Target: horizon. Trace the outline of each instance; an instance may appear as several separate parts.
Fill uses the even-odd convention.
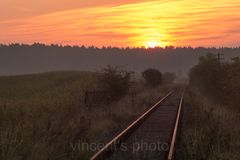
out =
[[[80,45],[62,44],[57,44],[53,43],[49,44],[45,43],[33,42],[35,43],[4,43],[0,43],[0,47],[2,46],[6,46],[8,47],[13,45],[26,46],[31,46],[29,47],[36,45],[42,45],[48,47],[54,46],[59,47],[76,47],[80,48],[83,47],[86,49],[92,48],[93,47],[97,49],[106,49],[110,48],[127,49],[151,49],[170,49],[168,48],[176,49],[180,48],[183,49],[187,48],[196,49],[231,49],[239,49],[240,47],[240,45],[238,46],[231,47],[227,46],[207,46],[209,47],[203,46],[174,46],[170,45],[164,46],[156,46],[152,47],[140,46],[127,46],[123,47],[115,46],[108,45],[110,46],[103,46],[85,45]]]
[[[153,48],[157,46],[163,47],[168,46],[191,46],[195,48],[199,46],[206,47],[239,47],[240,31],[238,27],[240,24],[240,2],[236,0],[226,1],[228,0],[215,0],[211,2],[198,0],[198,1],[189,0],[185,1],[157,0],[125,0],[120,2],[107,0],[100,1],[94,0],[90,0],[87,2],[81,2],[61,0],[59,1],[54,0],[33,2],[28,0],[24,0],[20,2],[16,0],[9,0],[8,2],[0,1],[0,35],[0,43],[25,43],[30,44],[36,42],[47,44],[76,45],[95,46],[99,47],[106,46],[127,47],[138,47]]]

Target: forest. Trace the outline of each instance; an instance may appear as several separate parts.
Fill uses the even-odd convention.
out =
[[[162,48],[163,47],[147,48],[128,48],[106,47],[102,47],[98,48],[93,46],[88,47],[82,46],[47,45],[38,43],[32,44],[34,45],[18,44],[0,45],[0,75],[14,75],[25,74],[40,73],[52,71],[67,71],[71,70],[82,71],[99,71],[108,65],[115,66],[119,66],[125,69],[142,73],[146,68],[155,68],[164,72],[174,72],[178,75],[186,78],[190,68],[197,64],[199,57],[211,53],[216,54],[220,53],[223,54],[224,61],[230,61],[232,57],[239,56],[240,48],[229,48],[225,47],[221,48],[208,48],[200,47],[196,48],[188,47],[177,47],[169,46]]]

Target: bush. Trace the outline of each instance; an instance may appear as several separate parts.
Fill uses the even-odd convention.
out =
[[[142,75],[145,80],[147,84],[154,87],[160,85],[162,82],[162,75],[160,71],[156,69],[149,69],[145,70],[142,74]]]
[[[239,93],[240,85],[240,59],[238,58],[233,58],[231,62],[220,63],[213,54],[209,54],[206,56],[202,57],[199,59],[199,63],[191,69],[189,76],[190,82],[191,85],[196,87],[203,91],[205,95],[212,96],[216,100],[220,102],[225,104],[229,104],[232,106],[238,106],[240,102],[239,98],[235,98],[240,96],[240,91]]]
[[[103,72],[100,79],[100,87],[112,97],[113,99],[118,98],[122,96],[127,93],[130,86],[130,80],[132,72],[124,71],[125,70],[120,70],[116,67],[107,66],[107,67],[103,69]]]
[[[224,68],[224,73],[225,75],[223,80],[222,78],[222,95],[221,99],[222,99],[226,102],[227,102],[233,105],[234,106],[238,106],[239,111],[240,110],[239,105],[240,103],[240,99],[236,97],[240,97],[240,91],[239,93],[240,87],[240,59],[238,58],[233,58],[232,61],[232,63],[225,64],[223,70]]]
[[[215,55],[211,54],[207,54],[206,56],[203,56],[199,58],[199,60],[198,64],[193,67],[190,71],[190,75],[189,73],[190,78],[190,82],[195,85],[199,85],[200,84],[208,86],[208,85],[212,85],[212,81],[216,79],[217,78],[216,75],[218,75],[220,70],[220,64],[218,60],[216,59]]]
[[[224,74],[221,66],[219,62],[213,54],[209,54],[205,56],[199,58],[199,63],[196,65],[191,69],[189,74],[190,84],[199,88],[203,91],[204,91],[210,95],[215,95],[217,99],[219,96],[220,90],[222,79],[224,78]]]

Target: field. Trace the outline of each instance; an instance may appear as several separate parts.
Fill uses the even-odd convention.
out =
[[[130,92],[118,100],[105,105],[91,103],[91,108],[86,104],[84,99],[86,91],[98,90],[98,81],[99,77],[98,73],[86,72],[51,72],[53,73],[36,74],[32,75],[0,77],[0,106],[1,140],[1,157],[6,160],[21,159],[31,160],[56,159],[88,159],[98,148],[83,150],[76,147],[83,142],[96,143],[105,142],[122,129],[138,115],[142,112],[159,97],[168,91],[167,87],[163,87],[151,89],[143,85],[141,81],[130,87]]]
[[[0,108],[1,158],[5,160],[13,160],[17,159],[32,160],[56,159],[60,160],[75,159],[79,159],[83,160],[88,159],[95,152],[124,128],[159,98],[172,89],[182,87],[181,85],[160,85],[160,87],[149,87],[138,77],[134,79],[134,83],[131,83],[129,91],[119,98],[108,102],[101,102],[101,98],[96,99],[90,93],[96,91],[96,93],[101,90],[101,77],[99,73],[95,72],[80,72],[66,71],[64,72],[53,72],[38,74],[15,76],[4,76],[0,77]],[[180,160],[184,159],[195,160],[202,160],[237,159],[240,157],[239,146],[240,142],[239,111],[239,107],[235,105],[238,101],[228,104],[205,95],[199,89],[189,85],[186,89],[184,103],[184,108],[180,134],[177,143],[176,158]]]

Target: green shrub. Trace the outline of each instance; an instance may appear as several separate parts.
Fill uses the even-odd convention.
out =
[[[127,93],[130,86],[130,80],[132,72],[121,70],[116,67],[107,66],[107,67],[103,69],[103,72],[100,79],[100,87],[112,97],[112,99],[118,98],[126,94]]]

